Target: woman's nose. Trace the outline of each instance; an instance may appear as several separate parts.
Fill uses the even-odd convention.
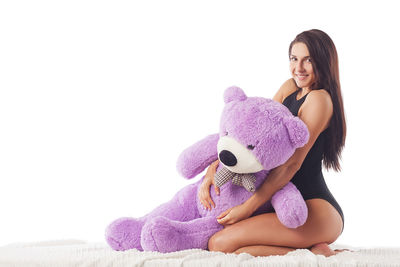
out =
[[[305,70],[302,62],[300,61],[298,61],[296,65],[296,71],[301,72],[303,72]]]

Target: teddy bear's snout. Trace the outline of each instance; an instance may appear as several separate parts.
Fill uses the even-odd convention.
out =
[[[219,158],[222,163],[227,166],[231,167],[236,165],[237,163],[237,159],[234,154],[227,150],[222,150],[219,154]]]

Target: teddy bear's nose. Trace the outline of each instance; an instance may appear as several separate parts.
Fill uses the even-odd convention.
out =
[[[220,160],[224,165],[229,166],[231,167],[236,165],[237,164],[237,160],[233,153],[227,150],[222,150],[219,154],[219,158]]]

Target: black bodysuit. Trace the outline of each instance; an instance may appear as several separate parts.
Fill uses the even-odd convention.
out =
[[[296,185],[305,200],[312,199],[323,199],[327,201],[338,211],[344,223],[344,216],[341,208],[329,190],[325,182],[322,172],[322,158],[325,139],[327,134],[325,129],[318,137],[305,158],[301,167],[296,173],[292,179],[291,182]],[[294,116],[298,116],[299,109],[305,100],[308,94],[297,100],[297,95],[300,89],[299,89],[284,99],[283,104],[291,111]]]

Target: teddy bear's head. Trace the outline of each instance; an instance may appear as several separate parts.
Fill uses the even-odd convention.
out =
[[[254,173],[263,170],[270,170],[286,162],[294,152],[296,148],[300,147],[308,142],[309,134],[307,127],[298,117],[293,116],[289,110],[283,105],[273,100],[259,97],[247,97],[240,87],[229,87],[224,94],[224,98],[225,106],[222,113],[220,127],[220,137],[217,147],[219,160],[231,171],[237,173]]]

